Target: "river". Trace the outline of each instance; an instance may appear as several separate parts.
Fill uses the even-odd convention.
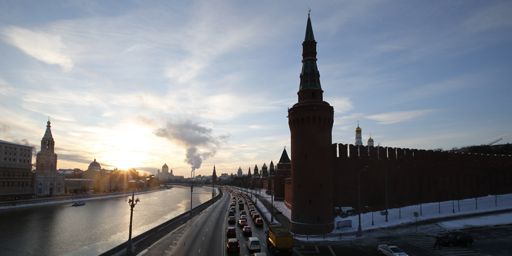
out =
[[[0,255],[97,255],[127,240],[129,223],[129,208],[126,197],[102,199],[87,201],[85,206],[72,207],[70,203],[63,204],[38,206],[0,211]],[[170,189],[136,195],[141,201],[134,207],[133,220],[133,236],[140,234],[190,209],[190,187],[175,186]],[[193,195],[193,206],[197,205],[207,201],[211,198],[211,187],[195,187]]]

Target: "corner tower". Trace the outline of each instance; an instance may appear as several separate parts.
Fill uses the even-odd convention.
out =
[[[316,44],[311,23],[310,15],[308,14],[307,24],[304,42],[302,44],[303,49],[302,56],[302,70],[300,76],[300,85],[298,93],[298,103],[288,110],[288,119],[291,136],[291,164],[292,190],[293,194],[291,212],[291,232],[299,234],[319,234],[331,232],[333,228],[333,194],[331,153],[333,117],[334,111],[332,106],[323,100],[323,92],[320,82],[320,76],[317,66],[317,57]]]

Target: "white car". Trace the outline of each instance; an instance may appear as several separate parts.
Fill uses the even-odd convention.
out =
[[[402,250],[402,249],[397,246],[393,245],[382,244],[378,245],[377,250],[383,254],[383,255],[390,256],[407,256],[409,255]]]
[[[250,252],[260,252],[261,250],[261,245],[259,239],[256,237],[249,237],[247,244],[247,248],[249,251]]]

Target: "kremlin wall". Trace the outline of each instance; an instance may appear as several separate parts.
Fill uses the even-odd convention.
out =
[[[323,91],[320,84],[320,76],[316,62],[316,44],[310,18],[308,14],[305,38],[303,43],[302,62],[298,100],[288,111],[288,121],[291,138],[291,161],[286,163],[288,157],[285,149],[277,166],[276,175],[263,182],[252,182],[252,186],[258,187],[262,185],[272,192],[277,200],[284,197],[285,205],[291,209],[291,232],[298,234],[324,234],[333,231],[334,211],[335,207],[348,206],[360,211],[369,210],[376,211],[416,204],[512,193],[512,156],[445,152],[411,149],[373,146],[373,138],[368,140],[369,147],[362,146],[361,127],[356,128],[356,145],[332,144],[333,107],[323,100]]]

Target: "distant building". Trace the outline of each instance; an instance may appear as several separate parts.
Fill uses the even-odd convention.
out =
[[[162,167],[162,171],[157,171],[157,177],[160,182],[167,182],[171,181],[174,177],[173,178],[172,169],[170,174],[169,172],[169,168],[167,164],[165,162],[164,165]]]
[[[89,171],[93,171],[97,172],[101,171],[101,165],[96,161],[96,157],[89,165],[87,170]]]
[[[36,160],[35,183],[35,192],[37,196],[46,196],[61,195],[65,193],[65,189],[64,176],[58,174],[56,167],[57,167],[57,155],[54,151],[55,143],[51,131],[51,124],[48,120],[45,133],[41,141],[41,150],[37,153]]]
[[[358,146],[363,146],[362,137],[362,130],[359,126],[359,121],[357,127],[355,130],[355,145]]]
[[[0,198],[9,199],[13,199],[32,196],[34,193],[34,179],[32,171],[31,173],[32,163],[32,147],[8,142],[0,140]]]
[[[370,147],[374,147],[374,141],[371,136],[370,136],[368,140],[367,146]]]
[[[237,176],[239,177],[242,177],[243,173],[241,168],[240,166],[237,172]]]
[[[268,177],[268,168],[266,164],[267,163],[264,163],[261,170],[261,176],[264,178]]]
[[[277,163],[274,180],[273,185],[274,199],[278,201],[282,201],[289,202],[287,207],[290,207],[291,203],[291,162],[286,149],[283,149],[279,162]],[[286,188],[290,191],[286,195],[288,197],[285,201],[285,192]],[[288,186],[284,185],[288,183]]]

